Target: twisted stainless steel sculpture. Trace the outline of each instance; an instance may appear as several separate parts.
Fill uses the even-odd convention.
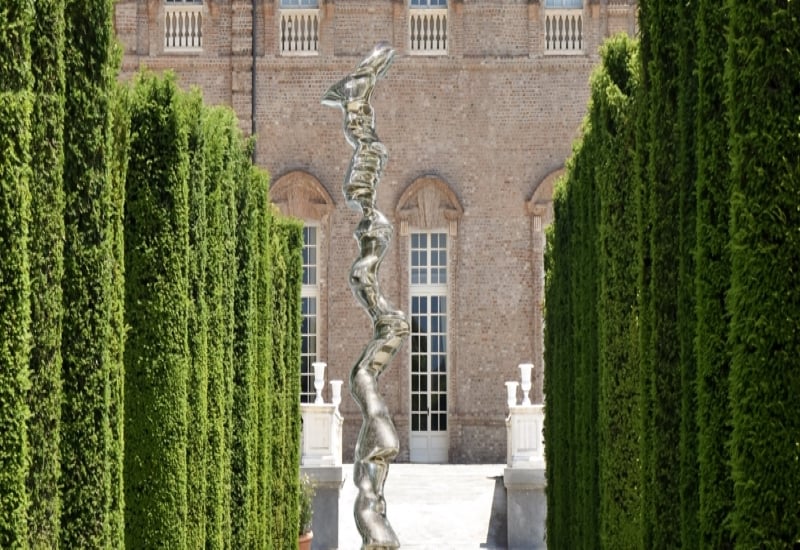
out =
[[[363,422],[356,445],[354,460],[354,481],[358,489],[354,510],[356,525],[362,537],[362,550],[399,549],[399,541],[386,516],[386,506],[383,490],[390,462],[399,453],[399,440],[388,410],[378,388],[378,379],[409,333],[409,325],[403,312],[392,307],[381,292],[378,279],[378,270],[391,241],[393,230],[391,223],[376,207],[376,189],[388,157],[387,151],[375,132],[375,117],[370,101],[377,80],[385,75],[396,53],[388,44],[382,42],[348,75],[328,89],[322,100],[323,104],[341,108],[344,112],[344,136],[355,150],[342,187],[348,207],[363,213],[354,235],[359,244],[360,255],[351,268],[349,282],[355,297],[367,311],[373,322],[373,336],[351,371],[350,392],[362,411]]]

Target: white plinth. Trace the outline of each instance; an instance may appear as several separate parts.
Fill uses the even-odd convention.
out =
[[[332,404],[301,404],[302,430],[301,465],[306,466],[342,466],[342,427],[343,419],[336,406]]]
[[[507,459],[509,468],[544,469],[545,465],[543,428],[544,414],[544,404],[520,405],[509,407],[509,416],[506,420],[508,442],[508,450]]]

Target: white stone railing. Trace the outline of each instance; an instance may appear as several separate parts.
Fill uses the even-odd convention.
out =
[[[410,11],[409,23],[410,53],[418,55],[443,55],[447,53],[447,44],[449,40],[447,22],[447,9],[412,9]]]
[[[319,37],[320,9],[284,9],[280,11],[280,52],[284,55],[317,55],[319,51]]]
[[[202,4],[169,4],[165,5],[164,47],[165,51],[178,51],[182,52],[201,51],[203,38],[202,27]]]
[[[544,32],[545,40],[545,53],[555,55],[574,55],[583,53],[583,9],[548,9],[545,14]]]

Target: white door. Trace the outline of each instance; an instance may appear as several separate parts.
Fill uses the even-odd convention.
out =
[[[447,233],[428,233],[412,233],[411,238],[411,339],[410,368],[411,410],[410,429],[410,462],[443,463],[448,461],[449,440],[448,431],[448,349],[447,326]]]

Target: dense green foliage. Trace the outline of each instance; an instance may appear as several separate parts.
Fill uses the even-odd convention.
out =
[[[188,345],[188,192],[187,181],[189,166],[188,139],[175,80],[143,75],[137,83],[131,102],[131,139],[125,200],[126,322],[129,328],[125,351],[125,456],[126,548],[150,548],[158,546],[181,548],[185,546],[186,502],[187,379],[190,360]]]
[[[270,477],[273,512],[270,534],[273,548],[277,548],[296,537],[299,531],[299,467],[299,446],[292,447],[292,441],[298,441],[300,432],[299,402],[296,398],[300,391],[299,364],[294,358],[299,357],[301,316],[299,299],[302,279],[302,224],[280,218],[272,227],[271,246],[274,254],[273,259],[272,376],[271,392],[275,395],[271,412],[272,468]],[[286,300],[284,296],[296,296],[297,300]]]
[[[188,279],[190,308],[188,318],[188,339],[190,362],[187,384],[187,455],[186,459],[187,479],[187,506],[186,549],[205,549],[206,533],[206,478],[208,451],[208,315],[205,290],[207,262],[206,175],[204,161],[204,146],[202,118],[202,99],[199,93],[194,93],[185,100],[186,118],[188,125],[188,147],[190,158],[188,185],[189,217],[188,225],[189,247]]]
[[[33,3],[27,0],[5,2],[0,12],[0,548],[26,548],[28,539],[26,513],[28,506],[26,483],[29,457],[27,427],[28,409],[27,405],[30,326],[30,302],[28,238],[31,205],[29,182],[30,175],[31,119],[33,104],[30,37],[34,26]]]
[[[800,367],[800,278],[800,90],[800,8],[791,2],[738,0],[673,2],[644,0],[639,5],[641,32],[638,61],[628,40],[616,37],[603,46],[603,65],[592,78],[592,96],[584,132],[554,198],[555,223],[548,233],[546,261],[546,449],[548,464],[548,548],[792,548],[800,542]],[[595,385],[586,353],[596,344],[600,377]],[[599,467],[599,501],[586,506],[590,487]],[[585,269],[593,266],[600,291],[593,293]],[[598,448],[599,466],[581,454],[585,448]],[[600,525],[599,542],[586,538],[586,527]],[[596,404],[599,421],[593,424],[585,416]],[[599,518],[585,515],[594,506]]]
[[[548,484],[548,533],[559,533],[559,537],[548,537],[548,544],[555,548],[631,548],[638,544],[638,468],[635,458],[639,444],[635,435],[638,401],[638,368],[633,333],[634,284],[636,273],[631,262],[635,242],[627,237],[634,228],[635,216],[632,181],[630,177],[633,134],[632,95],[636,87],[636,46],[622,35],[607,43],[602,52],[603,65],[592,75],[592,95],[582,142],[576,147],[568,166],[568,175],[556,191],[554,206],[558,222],[551,232],[547,254],[547,285],[546,364],[562,366],[547,372],[546,450],[549,463]]]
[[[675,167],[675,181],[678,187],[678,237],[677,264],[678,268],[677,311],[678,326],[677,330],[680,372],[680,414],[679,449],[680,457],[678,482],[680,495],[680,545],[685,550],[691,550],[699,547],[698,511],[699,507],[698,476],[698,442],[696,414],[696,380],[697,374],[694,343],[696,331],[695,298],[696,202],[695,120],[697,97],[697,80],[695,66],[696,31],[694,26],[696,18],[697,0],[686,0],[676,3],[677,30],[681,33],[678,40],[677,77],[677,163]]]
[[[729,0],[729,51],[724,73],[730,128],[731,166],[731,285],[729,295],[731,359],[730,386],[732,413],[731,461],[735,495],[732,526],[737,548],[797,548],[800,536],[800,323],[800,127],[800,4],[784,0]]]
[[[726,52],[727,11],[719,0],[700,0],[697,10],[697,64],[698,83],[696,129],[697,160],[696,281],[696,301],[697,413],[699,484],[699,545],[704,548],[731,549],[733,545],[728,516],[733,506],[733,492],[728,445],[731,427],[728,385],[730,354],[728,347],[728,314],[726,310],[726,296],[730,282],[729,235],[729,191],[728,124],[724,101],[725,91],[722,81]]]
[[[237,548],[282,549],[296,544],[298,527],[300,298],[302,237],[299,223],[277,218],[269,202],[269,175],[251,165],[252,142],[243,139],[232,109],[205,107],[199,92],[180,92],[173,77],[140,76],[132,89],[114,82],[122,51],[112,42],[112,0],[22,0],[5,2],[0,10],[0,547],[12,549],[88,548]]]
[[[621,35],[607,42],[602,50],[603,64],[593,77],[590,116],[598,145],[597,186],[596,192],[600,211],[597,273],[600,286],[598,301],[599,404],[598,417],[599,421],[600,545],[606,548],[634,548],[638,542],[640,496],[637,491],[639,476],[637,428],[638,424],[639,375],[635,337],[636,264],[630,261],[636,254],[636,241],[629,236],[635,232],[636,216],[633,173],[634,118],[633,97],[637,90],[638,64],[636,44]]]
[[[126,224],[126,319],[130,331],[126,348],[126,547],[227,548],[282,548],[296,540],[299,455],[299,303],[302,237],[296,222],[274,222],[268,199],[269,177],[250,165],[251,144],[242,138],[231,109],[203,107],[199,94],[179,92],[172,77],[141,76],[131,102],[131,147],[127,169]],[[282,349],[279,364],[273,361],[272,347]],[[270,322],[273,318],[283,319],[277,327]]]
[[[32,121],[33,137],[31,155],[31,167],[36,176],[31,179],[31,217],[29,246],[31,297],[31,342],[29,407],[31,414],[28,424],[28,436],[31,460],[27,483],[30,501],[28,513],[29,544],[31,548],[56,548],[59,541],[60,501],[58,486],[60,471],[59,449],[61,396],[61,281],[63,265],[62,257],[64,236],[64,201],[62,181],[63,160],[64,88],[63,42],[64,38],[63,0],[37,1],[33,33],[31,39],[35,100]]]
[[[67,0],[65,4],[65,59],[66,91],[64,137],[65,240],[64,245],[62,360],[63,397],[60,447],[62,458],[61,467],[62,508],[60,546],[66,548],[118,546],[122,534],[110,531],[115,511],[111,510],[113,449],[122,444],[113,440],[111,390],[113,373],[120,372],[111,351],[119,346],[111,329],[111,313],[119,306],[114,302],[120,298],[112,278],[115,226],[119,221],[113,217],[113,187],[110,180],[111,157],[111,91],[113,86],[112,25],[112,2],[108,0]]]

